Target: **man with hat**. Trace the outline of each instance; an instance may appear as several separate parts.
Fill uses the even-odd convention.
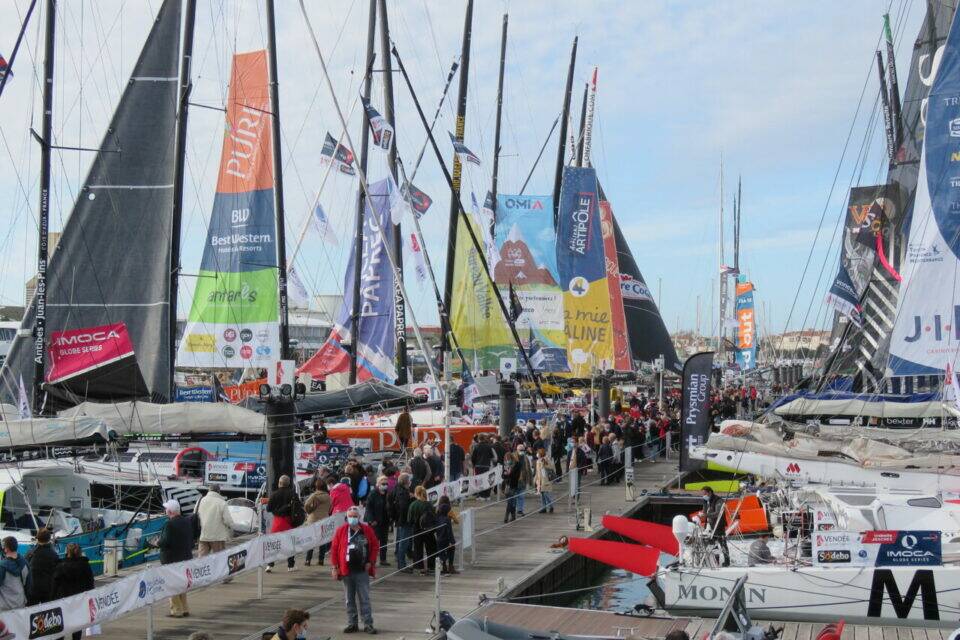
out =
[[[179,502],[175,499],[171,499],[163,504],[168,520],[159,538],[158,545],[161,555],[161,564],[165,565],[192,559],[193,555],[193,546],[195,535],[193,519],[182,516]],[[180,618],[189,616],[187,597],[184,593],[170,597],[170,617]]]

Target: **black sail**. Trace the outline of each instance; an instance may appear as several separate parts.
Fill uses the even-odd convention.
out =
[[[137,361],[125,360],[125,364],[91,372],[68,388],[51,388],[51,395],[76,399],[116,400],[150,396],[157,400],[169,399],[171,385],[169,330],[170,272],[174,182],[174,156],[182,0],[164,0],[97,153],[49,265],[47,295],[47,333],[125,322]],[[21,376],[28,391],[33,381],[33,348],[30,336],[17,335],[0,374],[0,399],[15,399]],[[31,301],[23,321],[21,334],[31,331],[35,316],[35,301]]]

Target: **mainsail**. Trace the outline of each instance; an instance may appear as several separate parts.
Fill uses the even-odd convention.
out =
[[[235,54],[226,114],[226,124],[216,193],[193,302],[177,357],[178,367],[265,367],[280,356],[277,262],[277,241],[272,160],[272,139],[266,50]]]
[[[164,399],[170,398],[169,291],[174,183],[174,146],[176,123],[181,11],[181,0],[164,1],[104,136],[48,268],[46,317],[48,336],[57,332],[124,323],[137,358],[122,370],[112,369],[107,377],[95,369],[66,384],[47,385],[51,393],[70,394],[92,399],[115,399],[147,396]],[[29,335],[36,317],[35,298],[29,305],[22,324],[25,335],[17,335],[0,374],[0,398],[13,399],[21,376],[29,389],[34,377],[33,343]]]

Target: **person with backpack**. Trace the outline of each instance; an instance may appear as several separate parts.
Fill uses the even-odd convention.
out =
[[[2,547],[3,557],[0,561],[0,610],[5,611],[21,608],[27,605],[27,594],[30,581],[29,567],[26,560],[18,554],[18,544],[16,538],[9,536],[2,539]]]
[[[534,475],[536,492],[540,496],[541,504],[540,513],[554,513],[553,500],[551,486],[556,477],[546,457],[544,449],[540,447],[537,451],[536,467]]]
[[[88,560],[83,554],[80,546],[75,543],[69,543],[66,548],[64,559],[58,563],[53,575],[53,590],[51,599],[55,600],[71,596],[94,589],[95,585],[93,572]],[[77,631],[72,634],[72,640],[81,640],[83,631]]]
[[[433,504],[428,500],[426,489],[420,485],[415,488],[414,495],[415,499],[410,505],[408,511],[408,521],[413,524],[414,534],[414,557],[413,566],[420,566],[420,575],[427,575],[434,571],[435,564],[436,542],[435,529],[437,525],[436,514]]]
[[[157,543],[160,550],[160,560],[163,565],[189,560],[193,558],[193,546],[195,538],[199,537],[199,532],[194,519],[182,516],[179,501],[172,499],[163,504],[168,519]],[[170,597],[170,605],[169,616],[175,618],[190,617],[186,592]]]
[[[376,560],[380,544],[372,528],[360,520],[359,507],[351,507],[346,514],[346,522],[335,531],[331,547],[331,561],[333,578],[342,582],[344,590],[348,621],[348,625],[343,630],[344,634],[358,631],[358,602],[360,616],[364,623],[364,632],[368,634],[377,634],[374,626],[370,598],[370,579],[375,576]]]
[[[291,485],[291,480],[289,476],[281,475],[278,481],[278,487],[269,498],[267,505],[267,511],[273,515],[270,533],[276,533],[286,531],[301,526],[307,517],[299,497]],[[295,570],[295,556],[289,556],[287,560],[288,573]],[[271,572],[274,565],[271,561],[264,571]]]
[[[56,567],[60,560],[58,555],[51,542],[51,531],[45,527],[41,527],[37,532],[36,537],[37,544],[27,555],[30,570],[31,582],[31,587],[28,594],[28,600],[31,605],[47,602],[53,599],[53,578]]]
[[[389,566],[387,555],[389,531],[391,523],[387,499],[388,482],[386,476],[380,476],[377,480],[376,486],[367,499],[364,519],[373,529],[380,543],[379,562],[380,566]]]
[[[409,473],[400,473],[396,487],[388,495],[388,514],[395,527],[395,553],[397,568],[406,573],[412,573],[412,568],[407,566],[407,557],[413,546],[413,537],[414,527],[408,519],[409,507],[413,499],[411,485],[411,477]]]

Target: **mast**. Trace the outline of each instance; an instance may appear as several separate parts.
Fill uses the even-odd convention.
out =
[[[896,144],[891,110],[889,102],[889,98],[881,52],[877,49],[876,54],[876,58],[879,77],[880,91],[885,127],[886,144],[888,156],[891,164],[894,162],[896,155]]]
[[[584,154],[584,142],[586,127],[586,122],[587,104],[589,89],[589,84],[585,82],[582,100],[580,116],[579,133],[576,148],[576,165],[581,167],[585,166],[583,162]]]
[[[365,198],[365,190],[361,188],[358,192],[355,235],[355,254],[357,258],[354,262],[354,289],[352,293],[353,299],[351,318],[351,352],[349,376],[349,385],[357,383],[360,307],[360,293],[362,273],[363,237]],[[371,94],[371,82],[372,60],[374,55],[374,42],[376,27],[376,0],[370,0],[367,37],[366,70],[362,95],[368,101]],[[362,175],[366,176],[369,138],[369,120],[364,113],[361,124],[360,150],[359,165]]]
[[[555,181],[553,194],[554,222],[556,227],[559,214],[559,204],[562,176],[564,164],[565,152],[572,91],[573,77],[575,66],[578,41],[578,37],[574,37],[564,96],[564,100],[560,120],[559,142],[555,174]]]
[[[741,222],[740,218],[742,199],[742,187],[740,178],[738,178],[738,188],[734,205],[734,267],[735,275],[739,277],[740,238]]]
[[[594,66],[590,81],[588,84],[588,96],[586,100],[586,105],[581,145],[582,145],[582,157],[581,166],[591,166],[592,137],[597,95],[597,89],[598,67]]]
[[[390,40],[386,0],[378,0],[380,19],[380,44],[382,57],[384,90],[384,117],[389,125],[396,131],[392,67],[392,57],[389,52]],[[405,299],[403,294],[404,288],[398,279],[395,283],[395,331],[397,347],[397,385],[407,384],[407,352]],[[401,224],[397,223],[393,228],[394,257],[397,263],[398,277],[402,279],[403,273],[403,237]],[[397,141],[395,136],[388,155],[388,167],[395,184],[399,185],[397,163]]]
[[[891,117],[893,125],[894,141],[898,151],[903,142],[902,109],[897,76],[893,36],[891,32],[889,14],[884,14],[884,29],[886,41],[887,53],[887,60],[891,108]]]
[[[447,316],[441,319],[442,338],[441,343],[441,352],[449,351],[448,333],[451,329],[450,316],[458,223],[458,204],[461,187],[462,164],[457,154],[454,154],[449,217],[449,234],[445,272],[444,295],[444,310]],[[457,142],[463,142],[464,137],[472,30],[473,0],[467,0],[462,45],[455,134]]]
[[[723,178],[723,158],[721,152],[720,165],[720,201],[718,231],[718,304],[719,318],[717,351],[721,367],[725,366],[724,351],[725,325],[726,279],[724,272],[724,239],[723,226],[724,216],[723,203],[724,199]]]
[[[178,328],[178,295],[179,281],[184,179],[189,96],[192,90],[191,69],[196,8],[196,0],[187,0],[186,5],[183,48],[181,58],[175,146],[173,206],[169,293],[169,319],[170,377],[169,398],[173,399]]]
[[[39,206],[38,253],[35,296],[36,313],[33,333],[34,349],[33,406],[35,415],[40,415],[44,404],[42,390],[45,374],[46,312],[49,221],[51,169],[51,136],[54,81],[55,29],[56,0],[47,0],[46,5],[44,68],[43,101],[43,113],[40,140],[41,148],[40,199]]]
[[[285,219],[283,189],[279,100],[279,87],[277,67],[276,38],[274,0],[267,0],[266,6],[268,33],[268,62],[270,78],[270,95],[272,118],[272,140],[275,210],[277,233],[277,257],[280,322],[280,359],[289,359],[291,355],[290,350],[286,252],[285,239]]]
[[[491,190],[494,209],[494,219],[491,223],[495,223],[498,188],[499,162],[503,97],[503,91],[508,24],[508,14],[504,14],[502,20],[502,29],[497,97],[497,104],[495,124],[493,168]]]

